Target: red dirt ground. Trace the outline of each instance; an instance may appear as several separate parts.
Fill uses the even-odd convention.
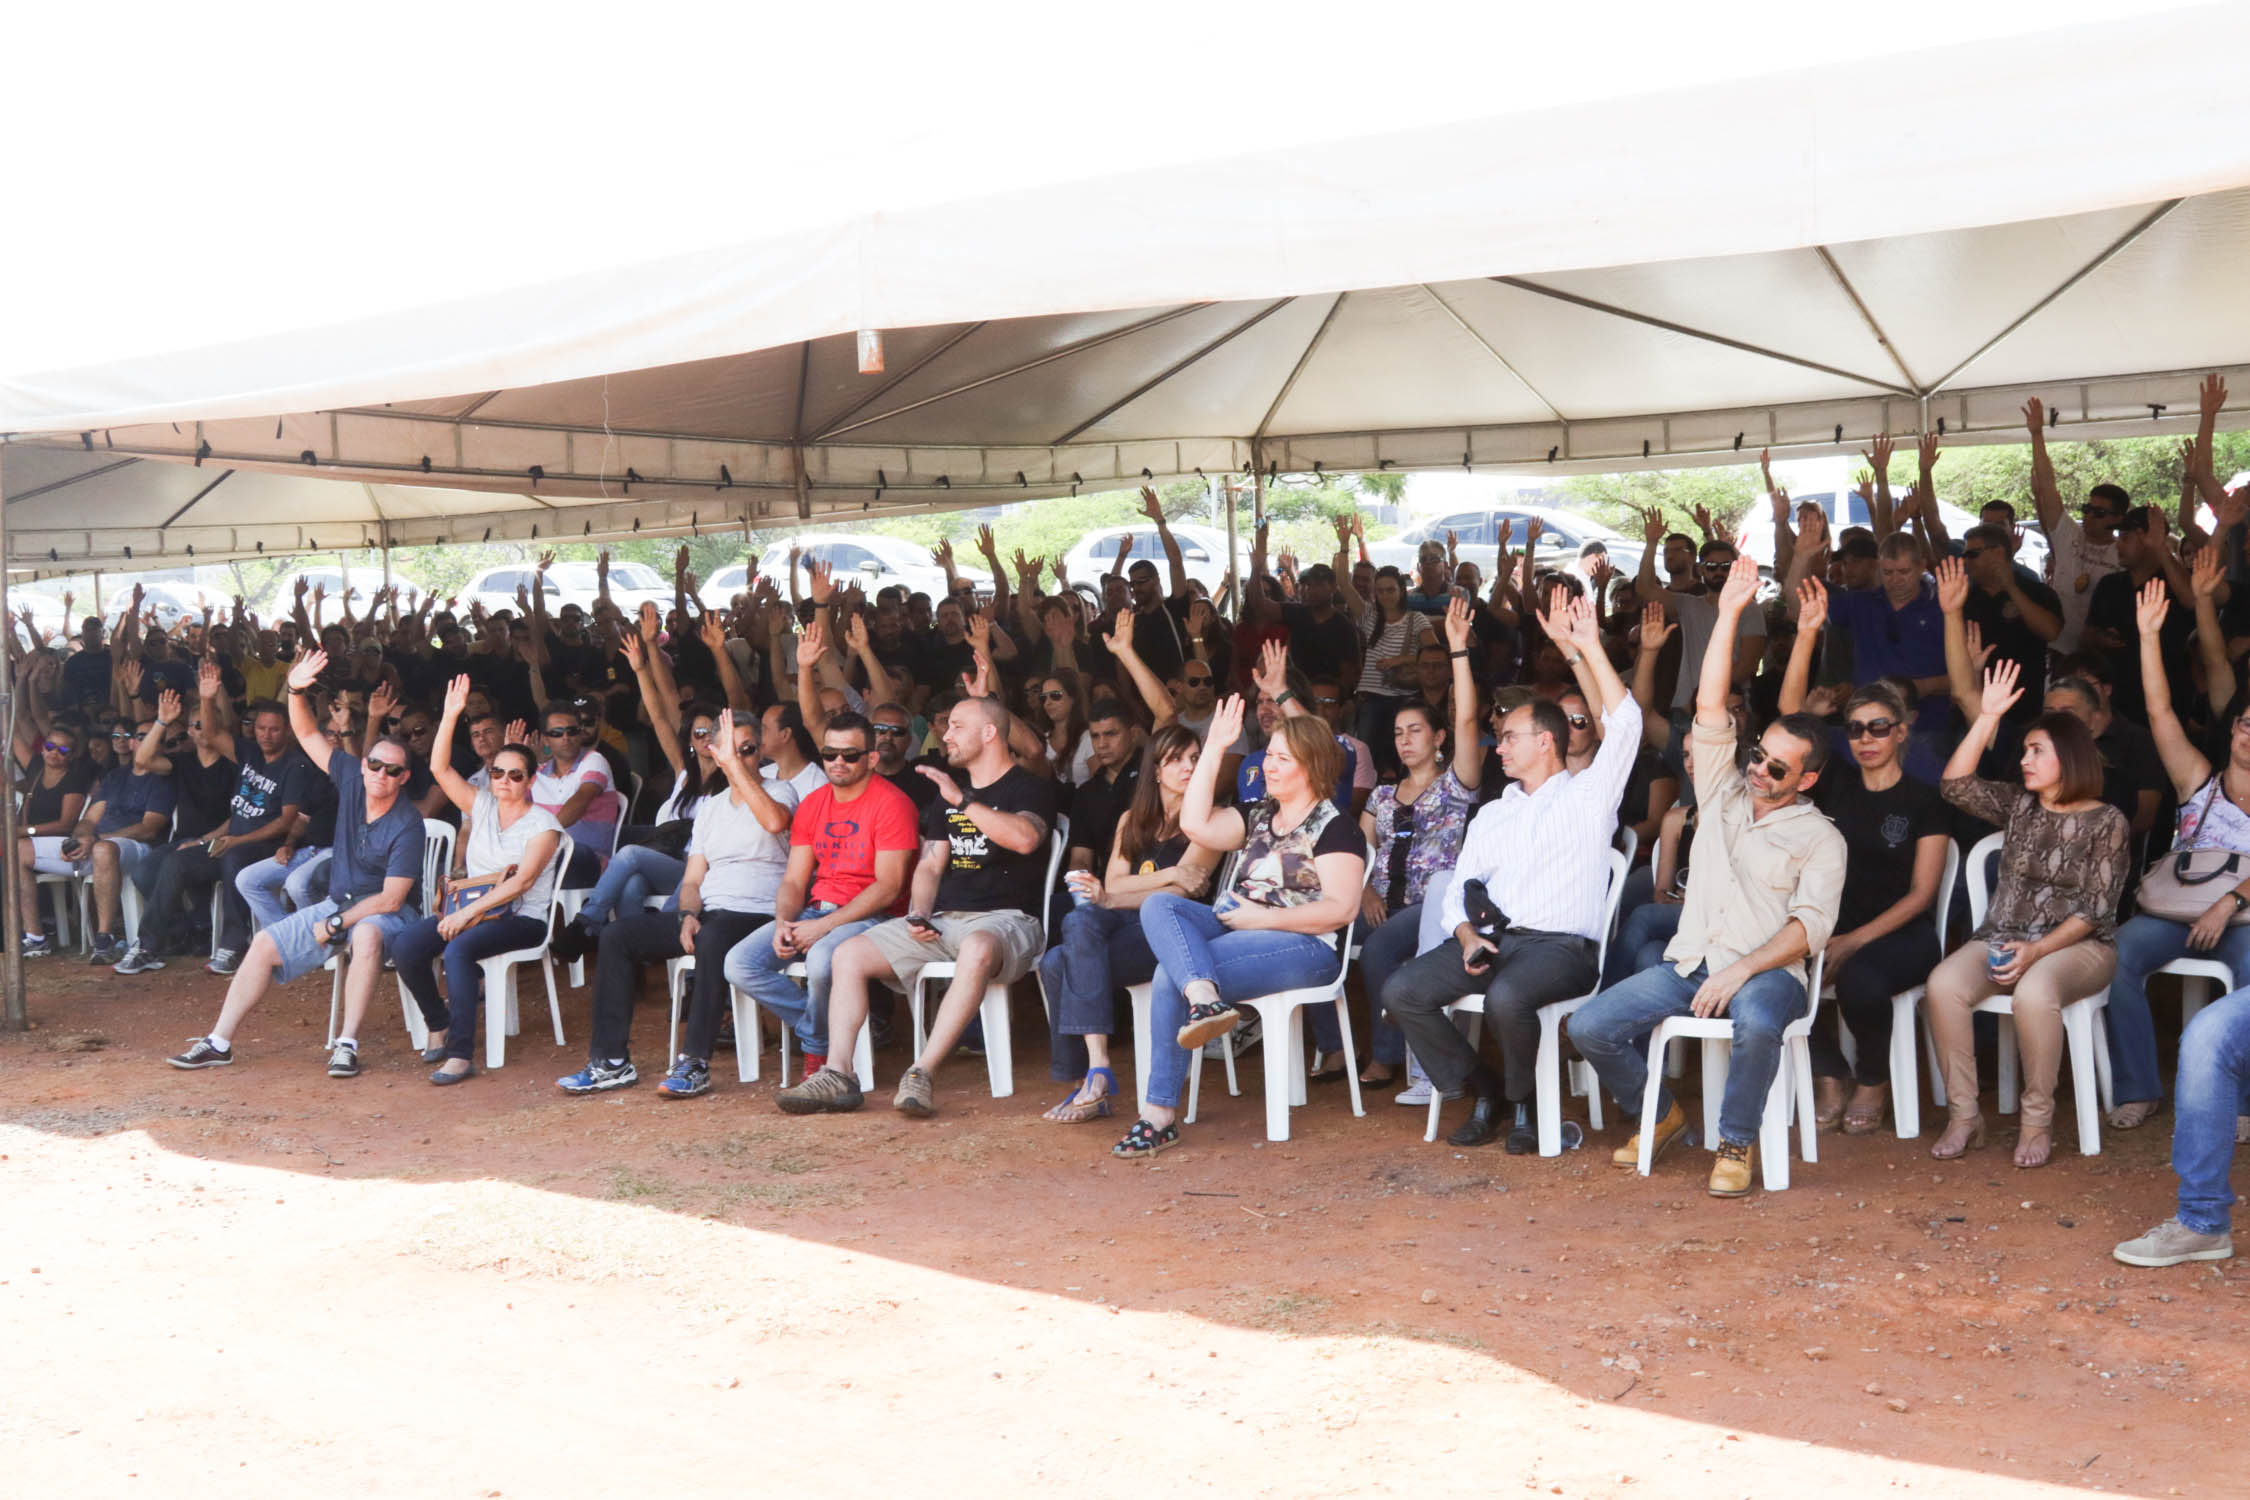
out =
[[[1230,1101],[1214,1069],[1189,1144],[1146,1166],[1107,1158],[1120,1123],[1050,1127],[1043,1034],[1020,1008],[1018,1095],[994,1102],[974,1058],[940,1071],[938,1120],[893,1115],[886,1086],[859,1116],[795,1121],[773,1110],[767,1081],[668,1105],[650,1087],[579,1101],[551,1087],[579,1058],[526,1026],[502,1072],[434,1091],[400,1035],[386,979],[362,1079],[331,1082],[319,1068],[327,989],[315,979],[274,995],[245,1029],[233,1069],[181,1075],[160,1060],[215,1015],[221,984],[193,967],[127,980],[58,959],[32,967],[34,1031],[0,1039],[0,1167],[9,1217],[0,1263],[0,1469],[10,1493],[141,1494],[539,1496],[647,1491],[738,1494],[797,1481],[842,1495],[1202,1492],[1296,1496],[1499,1490],[1573,1495],[1764,1496],[1827,1490],[2016,1497],[2050,1486],[2157,1494],[2243,1494],[2249,1264],[2131,1272],[2106,1252],[2170,1211],[2167,1116],[2092,1157],[2020,1174],[1999,1144],[1947,1165],[1892,1137],[1827,1137],[1790,1192],[1722,1203],[1702,1193],[1703,1155],[1681,1151],[1648,1182],[1606,1164],[1615,1129],[1554,1162],[1423,1144],[1420,1115],[1372,1095],[1366,1120],[1323,1087],[1282,1145],[1264,1143],[1256,1069]],[[662,999],[641,1005],[640,1052],[661,1053]],[[582,1042],[587,995],[566,991],[565,1022]]]

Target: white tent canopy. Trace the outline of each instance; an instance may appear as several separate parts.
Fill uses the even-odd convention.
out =
[[[534,151],[510,182],[479,178],[493,228],[451,259],[413,220],[247,200],[286,297],[195,247],[122,278],[109,258],[35,246],[25,326],[0,337],[9,562],[30,567],[335,547],[784,524],[1256,469],[1681,465],[1768,447],[1802,453],[1938,424],[1963,441],[2015,439],[2026,395],[2057,408],[2061,438],[2170,429],[2191,421],[2200,371],[2250,368],[2250,104],[2234,89],[2182,90],[2181,59],[2250,50],[2246,7],[2083,0],[2025,13],[1906,3],[1871,45],[1863,18],[1792,6],[1734,18],[1544,18],[1431,48],[1410,6],[1352,56],[1395,90],[1381,118],[1242,108],[1232,95],[1034,118],[974,98],[935,130],[894,59],[859,60],[838,34],[819,38],[838,71],[770,75],[771,95],[837,127],[774,172],[782,192],[689,194],[745,177],[740,130],[699,134],[694,76],[643,77],[622,37],[603,138],[569,142],[635,174],[597,183]],[[539,188],[639,209],[580,238],[530,233],[509,213]],[[1249,31],[1258,76],[1335,67],[1331,38]],[[1117,48],[1099,21],[1043,12],[1033,68]],[[990,76],[994,36],[921,35],[923,72]],[[356,162],[381,187],[443,192],[411,153]],[[361,133],[348,58],[311,135]],[[858,373],[852,330],[884,329],[884,373]],[[389,60],[381,37],[357,61],[374,81]],[[1228,19],[1196,15],[1190,33],[1224,41]],[[393,273],[354,278],[376,251]],[[2250,409],[2249,373],[2227,418]]]

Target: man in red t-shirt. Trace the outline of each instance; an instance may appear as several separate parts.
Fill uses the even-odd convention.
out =
[[[843,942],[882,921],[904,913],[908,878],[919,847],[917,811],[908,796],[875,772],[872,728],[864,716],[846,711],[829,718],[822,731],[819,756],[828,781],[803,798],[792,819],[789,863],[775,901],[775,920],[733,947],[725,962],[726,978],[796,1031],[806,1078],[825,1064],[827,1007],[832,955]],[[807,964],[804,988],[784,972],[799,961]]]

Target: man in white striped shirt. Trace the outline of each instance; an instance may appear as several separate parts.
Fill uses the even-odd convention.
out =
[[[1603,920],[1618,807],[1641,740],[1642,714],[1601,647],[1596,618],[1586,601],[1556,593],[1557,614],[1539,619],[1602,708],[1603,737],[1591,766],[1575,775],[1564,766],[1570,728],[1558,706],[1544,698],[1514,709],[1501,722],[1498,753],[1512,784],[1472,821],[1442,904],[1446,940],[1395,972],[1380,997],[1436,1089],[1474,1095],[1470,1119],[1448,1139],[1457,1146],[1483,1146],[1500,1132],[1503,1107],[1513,1105],[1506,1150],[1526,1154],[1537,1144],[1529,1106],[1535,1089],[1539,1007],[1589,993],[1597,986],[1596,946]],[[1504,1055],[1505,1078],[1495,1074],[1446,1018],[1445,1006],[1478,991],[1485,997],[1485,1014]],[[1466,885],[1478,881],[1506,923],[1488,936],[1468,917]]]

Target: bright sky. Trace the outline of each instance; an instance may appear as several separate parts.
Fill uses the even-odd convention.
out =
[[[0,136],[11,143],[5,233],[0,233],[0,376],[64,368],[374,315],[925,202],[1411,125],[1661,89],[1675,80],[1757,76],[1804,65],[1865,58],[1879,81],[1883,59],[1939,39],[1956,42],[2185,5],[2186,0],[1892,0],[1879,13],[1781,0],[1718,7],[1316,6],[1290,9],[1168,0],[1128,8],[1039,5],[484,6],[411,0],[377,7],[262,4],[132,11],[20,6],[9,20],[9,82],[0,92]],[[1092,199],[1088,213],[1160,214],[1163,202]]]

